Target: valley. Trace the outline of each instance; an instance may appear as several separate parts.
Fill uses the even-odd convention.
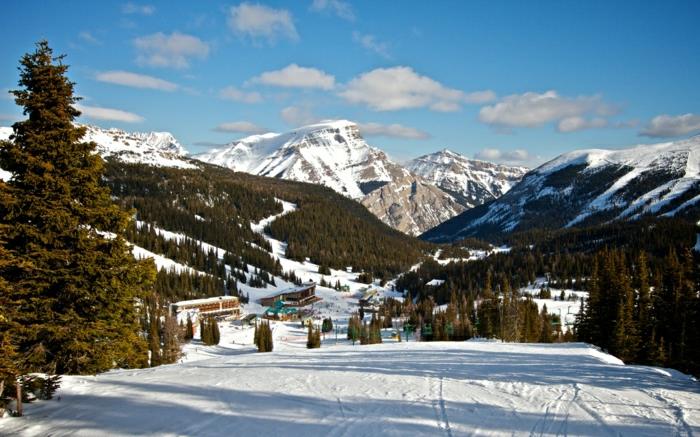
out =
[[[531,18],[514,4],[480,17],[481,6],[456,3],[441,8],[415,3],[382,21],[383,3],[368,8],[384,35],[362,34],[373,22],[354,12],[366,6],[339,0],[267,5],[256,3],[218,6],[218,20],[206,4],[89,4],[89,21],[71,4],[10,5],[6,58],[39,28],[73,50],[69,63],[43,38],[19,59],[17,89],[3,88],[0,136],[0,436],[419,435],[673,435],[693,437],[700,427],[700,114],[653,111],[688,111],[696,89],[682,82],[694,69],[672,64],[674,51],[655,53],[672,36],[678,52],[692,40],[682,26],[691,13],[681,14],[649,44],[638,29],[619,27],[612,7],[597,14],[616,23],[615,30],[583,20],[591,4],[577,5],[576,26],[569,25],[552,4]],[[623,61],[608,69],[589,53],[602,35],[604,52],[622,61],[616,43],[630,54],[643,47],[644,66],[631,72]],[[661,6],[624,12],[647,30],[665,24]],[[592,66],[603,76],[604,95],[580,76]],[[664,56],[663,72],[676,80],[660,82],[649,61]],[[498,29],[537,24],[521,38]],[[437,49],[445,37],[460,50],[449,57]],[[649,140],[633,147],[631,129]],[[114,70],[129,58],[137,71]],[[309,34],[322,30],[318,42],[302,44]],[[649,8],[662,18],[641,19]],[[654,78],[641,85],[639,70]],[[459,39],[477,28],[476,38]],[[156,22],[157,33],[142,34]],[[340,19],[330,30],[323,22]]]

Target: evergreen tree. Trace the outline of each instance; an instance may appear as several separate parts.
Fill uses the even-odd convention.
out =
[[[218,345],[220,342],[220,331],[217,320],[215,318],[211,318],[212,343],[214,345]]]
[[[188,314],[186,323],[185,327],[184,340],[186,341],[190,341],[193,339],[194,335],[194,328],[192,320],[190,315]]]
[[[103,162],[95,152],[95,143],[80,142],[86,128],[73,126],[73,121],[80,113],[74,106],[73,83],[68,80],[62,56],[54,57],[47,41],[38,42],[35,52],[24,55],[20,61],[20,89],[13,91],[16,103],[23,107],[27,119],[14,124],[11,139],[0,143],[0,167],[12,174],[10,180],[0,185],[0,242],[10,255],[0,271],[0,275],[11,287],[11,298],[19,306],[14,321],[23,327],[10,335],[17,338],[16,349],[29,371],[56,373],[95,373],[116,367],[140,367],[146,365],[146,345],[139,335],[138,316],[134,301],[143,297],[155,278],[153,262],[135,262],[123,236],[132,217],[112,202],[108,188],[102,186]]]
[[[352,315],[348,321],[348,327],[347,336],[348,340],[351,340],[353,345],[359,340],[362,332],[362,324],[358,315]]]
[[[650,363],[651,359],[657,346],[655,345],[652,337],[653,325],[652,313],[653,309],[649,281],[649,270],[646,252],[641,251],[637,259],[636,273],[637,301],[635,313],[635,318],[638,323],[640,342],[637,361],[641,363]]]
[[[12,294],[9,286],[2,276],[0,279],[0,412],[3,408],[3,393],[6,387],[12,387],[18,375],[22,372],[18,354],[16,352],[16,338],[21,328],[15,321],[16,316],[14,312],[17,307],[15,302],[10,301]],[[0,245],[0,272],[9,261],[9,256],[2,245]],[[0,186],[4,182],[0,180]]]
[[[321,344],[320,331],[318,328],[315,328],[313,323],[310,320],[308,324],[307,341],[307,348],[311,349],[314,348],[320,348]]]
[[[161,357],[161,351],[159,335],[159,331],[157,321],[150,324],[150,329],[148,335],[148,348],[150,355],[150,366],[154,367],[158,366],[162,364]]]
[[[541,332],[539,337],[538,342],[543,343],[551,343],[553,340],[552,335],[552,331],[551,318],[547,311],[547,306],[543,305],[540,315],[541,321]]]
[[[273,343],[272,332],[269,325],[268,321],[262,321],[260,324],[256,325],[256,329],[254,335],[254,341],[258,349],[258,352],[271,352],[273,349]]]
[[[202,342],[206,345],[215,345],[219,344],[220,340],[220,333],[216,319],[210,316],[203,319],[202,326],[202,337],[201,335]]]
[[[325,333],[331,332],[333,329],[333,323],[331,318],[330,317],[328,318],[324,318],[322,324],[322,332]]]
[[[160,314],[156,296],[154,295],[148,299],[148,328],[147,333],[148,349],[150,353],[150,366],[153,367],[158,366],[162,364],[161,353],[160,324]]]
[[[163,325],[163,336],[162,359],[162,363],[166,364],[174,363],[182,356],[181,347],[180,330],[175,317],[168,315],[165,318]]]

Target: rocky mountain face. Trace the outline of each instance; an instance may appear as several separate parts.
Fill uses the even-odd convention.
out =
[[[408,173],[403,176],[392,181],[369,193],[361,199],[361,203],[381,220],[390,226],[411,235],[419,235],[425,230],[434,227],[433,223],[442,223],[466,209],[451,196],[433,185],[412,174]]]
[[[465,208],[471,208],[500,197],[517,184],[528,171],[526,167],[510,166],[483,161],[470,159],[460,154],[445,149],[438,152],[419,157],[408,163],[407,167],[410,171],[455,197]]]
[[[384,152],[367,144],[363,138],[357,124],[343,120],[336,120],[302,127],[280,134],[272,133],[247,137],[232,143],[223,148],[196,155],[196,159],[252,174],[293,180],[324,185],[348,197],[358,200],[383,221],[398,230],[415,236],[464,210],[454,198],[388,158]]]
[[[700,135],[684,140],[617,150],[588,149],[566,153],[544,164],[524,176],[522,181],[500,198],[465,212],[423,234],[423,238],[433,241],[451,241],[470,236],[488,238],[502,233],[537,228],[554,228],[591,225],[618,220],[636,219],[643,216],[689,216],[697,219],[700,206]]]

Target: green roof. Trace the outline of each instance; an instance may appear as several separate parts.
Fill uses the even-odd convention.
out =
[[[277,315],[280,314],[294,314],[298,312],[297,308],[291,307],[287,307],[276,305],[273,307],[269,307],[266,311],[266,313]]]

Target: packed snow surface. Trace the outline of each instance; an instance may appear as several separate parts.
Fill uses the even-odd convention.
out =
[[[691,435],[700,432],[700,387],[697,381],[672,370],[628,365],[585,344],[506,344],[495,342],[388,343],[370,346],[336,345],[328,338],[321,349],[306,350],[303,331],[278,322],[273,326],[277,350],[266,354],[256,353],[249,344],[231,344],[227,325],[222,327],[222,345],[216,347],[190,346],[196,356],[177,364],[142,370],[118,370],[95,376],[66,376],[59,393],[62,399],[27,405],[25,417],[0,420],[0,434],[22,436],[47,435],[57,436],[132,435],[179,436],[266,435],[352,436],[371,435],[411,436],[422,435],[547,435],[634,436]]]

